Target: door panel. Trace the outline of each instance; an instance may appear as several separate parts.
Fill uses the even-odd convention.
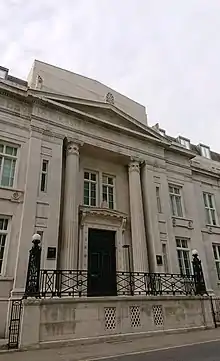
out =
[[[116,267],[115,244],[115,232],[103,230],[89,229],[88,252],[88,296],[109,296],[117,294],[116,287]]]

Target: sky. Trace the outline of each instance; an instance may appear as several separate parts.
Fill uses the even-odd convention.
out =
[[[190,139],[192,143],[209,145],[211,149],[220,153],[220,4],[220,0],[60,0],[0,0],[0,65],[9,68],[11,75],[26,79],[34,59],[41,60],[89,77],[94,78],[146,106],[149,126],[158,123],[171,137],[181,135]]]

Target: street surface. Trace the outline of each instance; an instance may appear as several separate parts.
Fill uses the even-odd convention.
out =
[[[79,345],[49,349],[32,350],[21,352],[0,352],[0,361],[90,361],[149,361],[220,361],[220,328],[207,331],[197,331],[178,334],[164,334],[159,336],[148,337],[124,341],[121,340],[95,344]]]

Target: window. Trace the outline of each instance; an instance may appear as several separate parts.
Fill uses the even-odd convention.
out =
[[[162,213],[161,201],[160,196],[160,189],[157,185],[156,190],[156,194],[157,208],[158,213]]]
[[[102,178],[102,199],[107,202],[108,206],[110,209],[114,209],[114,177],[106,175],[103,175]]]
[[[172,215],[175,216],[179,217],[183,217],[183,212],[181,198],[181,188],[177,186],[169,186],[169,190],[171,203]]]
[[[215,207],[214,200],[214,196],[213,194],[205,193],[204,191],[203,195],[204,205],[205,205],[206,219],[207,224],[212,225],[217,225],[217,219]]]
[[[0,144],[0,185],[2,186],[9,187],[13,187],[15,171],[16,162],[17,158],[17,149],[18,148],[3,144]]]
[[[215,244],[212,245],[213,249],[213,252],[215,261],[216,269],[219,281],[220,279],[220,243],[219,245]]]
[[[48,162],[49,164],[48,160],[43,160],[42,163],[41,176],[41,180],[40,189],[42,192],[46,192],[47,190],[48,173]]]
[[[182,275],[186,275],[188,276],[192,274],[190,258],[190,251],[188,247],[188,243],[187,239],[183,239],[177,238],[176,241],[177,253],[180,272]]]
[[[0,217],[0,275],[2,272],[3,266],[3,262],[5,253],[6,243],[8,231],[8,218]]]
[[[8,73],[8,69],[1,67],[0,68],[0,79],[6,79]]]
[[[168,262],[167,251],[167,247],[166,243],[162,243],[162,252],[163,262],[164,268],[164,272],[167,273],[169,272]]]
[[[84,205],[91,206],[96,206],[97,202],[97,174],[93,172],[84,171]]]
[[[211,159],[210,150],[210,148],[208,146],[200,145],[201,154],[203,157]]]
[[[190,149],[190,141],[188,139],[181,137],[179,137],[179,141],[181,145],[187,149],[191,150]]]

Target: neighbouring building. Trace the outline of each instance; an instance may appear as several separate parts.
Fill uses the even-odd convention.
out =
[[[207,289],[212,293],[219,294],[220,280],[220,155],[211,151],[208,145],[201,144],[196,146],[181,136],[176,139],[170,137],[157,125],[153,127],[148,126],[145,107],[96,81],[39,61],[35,61],[26,82],[11,76],[6,68],[0,67],[0,320],[0,337],[4,337],[7,321],[8,299],[21,298],[24,292],[29,252],[33,233],[40,233],[42,240],[42,269],[88,269],[91,275],[94,269],[101,269],[103,277],[99,283],[91,280],[88,284],[90,294],[95,290],[97,295],[109,294],[109,284],[113,284],[117,271],[133,271],[192,274],[191,251],[196,248],[202,261]],[[112,279],[105,279],[111,274]]]

